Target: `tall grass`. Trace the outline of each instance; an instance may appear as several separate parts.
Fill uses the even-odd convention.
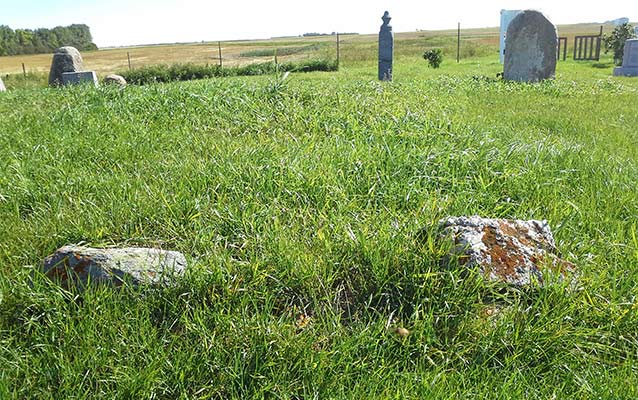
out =
[[[611,78],[608,71],[572,63],[560,64],[559,79],[535,85],[509,83],[491,78],[501,65],[485,60],[432,70],[422,61],[396,65],[394,83],[378,83],[373,67],[345,68],[335,74],[301,74],[285,80],[262,76],[142,86],[27,90],[0,93],[0,311],[0,399],[11,398],[239,398],[595,398],[632,399],[638,397],[638,244],[637,238],[638,120],[634,105],[638,94],[638,81]],[[455,265],[440,265],[446,246],[435,239],[437,221],[444,216],[477,214],[492,217],[548,219],[562,255],[579,266],[578,289],[558,285],[532,290],[504,290]],[[80,242],[92,245],[148,245],[184,251],[193,265],[191,272],[173,287],[115,291],[98,288],[82,294],[63,292],[32,271],[44,257],[62,245]],[[411,331],[407,338],[394,333],[399,326]]]
[[[336,71],[338,67],[335,61],[329,60],[309,60],[301,62],[281,63],[276,64],[273,62],[259,63],[238,67],[224,67],[205,65],[188,64],[158,65],[147,66],[133,70],[125,71],[120,73],[129,83],[138,84],[146,84],[160,82],[166,82],[183,81],[219,77],[242,76],[268,75],[280,72],[289,72]]]

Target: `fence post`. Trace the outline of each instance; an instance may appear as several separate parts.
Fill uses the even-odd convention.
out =
[[[600,32],[599,37],[597,41],[596,48],[596,58],[598,62],[600,59],[601,43],[603,36],[603,27],[601,24],[600,28]]]
[[[461,62],[460,61],[460,32],[461,34],[460,22],[458,23],[457,40],[457,63]]]
[[[221,43],[222,42],[218,41],[218,45],[219,61],[219,66],[220,68],[223,67],[222,54]]]
[[[25,65],[26,64],[22,63],[23,76],[26,77],[26,70]]]
[[[274,62],[276,66],[278,65],[277,50],[277,48],[275,48],[274,53]]]
[[[132,70],[132,66],[131,61],[130,54],[131,53],[127,52],[127,56],[128,62],[129,70]]]
[[[337,64],[337,68],[339,67],[340,63],[340,37],[338,32],[336,35],[336,46]]]

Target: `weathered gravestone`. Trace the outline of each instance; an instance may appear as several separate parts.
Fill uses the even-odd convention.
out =
[[[394,37],[391,25],[389,25],[391,18],[388,11],[385,12],[382,18],[383,24],[380,29],[379,35],[378,80],[392,81],[393,56]]]
[[[0,78],[0,92],[2,92],[6,91],[6,88],[2,80],[2,78]]]
[[[175,277],[181,275],[185,272],[187,265],[184,255],[178,252],[146,248],[114,248],[100,249],[69,245],[61,248],[44,260],[42,267],[42,271],[45,275],[65,288],[73,288],[84,289],[89,283],[117,287],[127,283],[133,285],[170,284]]]
[[[501,14],[500,25],[500,63],[503,64],[504,62],[504,58],[506,43],[506,36],[508,27],[511,22],[518,14],[522,12],[522,10],[507,10],[503,9],[500,13]]]
[[[127,82],[124,77],[114,74],[110,74],[105,77],[103,81],[104,81],[104,84],[113,85],[117,85],[123,87],[127,86]]]
[[[443,236],[455,242],[450,254],[457,257],[459,262],[466,267],[476,269],[488,280],[520,287],[532,284],[547,284],[552,276],[562,279],[575,276],[575,265],[558,257],[555,243],[547,221],[528,221],[496,219],[489,219],[475,216],[468,217],[448,218],[440,221]]]
[[[504,79],[522,82],[537,82],[554,77],[556,68],[558,39],[555,26],[540,12],[532,10],[525,10],[517,15],[510,23],[507,31],[504,64]]]
[[[96,73],[93,71],[85,71],[81,72],[66,72],[62,74],[62,85],[69,85],[90,84],[97,87],[98,85],[98,81]]]
[[[62,74],[66,72],[77,72],[83,70],[83,62],[82,57],[79,51],[73,47],[68,46],[57,49],[54,54],[49,76],[49,86],[59,86],[63,84],[63,79]]]
[[[622,66],[614,69],[614,76],[626,76],[633,77],[638,76],[638,39],[631,39],[626,41],[624,46],[623,61]]]

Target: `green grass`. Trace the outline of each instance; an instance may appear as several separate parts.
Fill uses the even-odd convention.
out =
[[[380,83],[373,62],[352,62],[336,73],[293,74],[286,80],[272,76],[236,77],[144,86],[13,90],[0,95],[0,398],[297,398],[568,398],[635,399],[638,395],[638,197],[635,190],[638,179],[638,80],[611,78],[611,69],[592,68],[590,63],[560,63],[557,80],[534,85],[509,83],[494,79],[501,66],[489,58],[443,63],[439,70],[428,69],[425,60],[398,56],[394,83]],[[579,266],[580,289],[556,286],[526,291],[503,290],[455,267],[439,265],[445,246],[419,231],[435,232],[440,217],[477,214],[489,217],[548,219],[563,256]],[[79,296],[62,291],[38,276],[30,283],[33,267],[59,246],[80,241],[93,245],[151,245],[185,252],[195,268],[174,288],[118,291],[96,289]],[[404,326],[412,333],[403,340],[392,331]],[[301,314],[311,317],[306,327],[297,326]]]
[[[295,55],[296,54],[316,51],[327,47],[327,43],[318,43],[314,44],[300,46],[295,46],[276,48],[271,48],[259,49],[241,52],[239,55],[241,57],[272,57],[276,55],[281,56]]]

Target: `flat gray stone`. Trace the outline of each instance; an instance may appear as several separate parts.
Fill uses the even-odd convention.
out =
[[[76,48],[70,46],[66,46],[57,49],[54,54],[49,75],[49,86],[58,86],[63,85],[62,74],[66,72],[77,72],[83,70],[83,60],[81,54]]]
[[[111,84],[118,85],[122,87],[123,87],[127,86],[127,82],[124,77],[114,74],[110,74],[105,77],[103,81],[104,81],[104,84]]]
[[[532,10],[525,10],[517,15],[510,23],[507,30],[505,45],[504,68],[504,79],[513,81],[526,82],[537,82],[554,77],[556,68],[558,38],[555,26],[540,12]]]
[[[638,76],[638,39],[630,39],[625,42],[623,56],[623,61],[622,66],[614,69],[613,76],[624,76],[633,77]]]
[[[0,92],[5,92],[6,90],[6,88],[2,80],[2,78],[0,78]]]
[[[109,248],[101,249],[69,245],[61,248],[44,260],[41,271],[48,277],[67,289],[73,287],[84,289],[89,283],[114,287],[118,287],[126,283],[133,285],[146,285],[169,284],[175,277],[183,274],[188,266],[184,255],[178,252],[147,248]]]
[[[81,72],[66,72],[62,74],[62,81],[63,85],[71,85],[90,84],[96,87],[99,85],[96,73],[93,71],[83,71]]]
[[[534,283],[542,285],[547,283],[548,275],[564,278],[575,273],[575,265],[558,257],[554,239],[547,221],[530,220],[530,221],[481,218],[477,216],[470,217],[452,217],[440,221],[443,236],[455,240],[451,255],[457,257],[460,263],[469,268],[477,268],[487,280],[504,283],[519,287],[530,285]]]
[[[391,18],[387,10],[382,17],[383,23],[380,29],[379,36],[378,80],[389,81],[392,81],[393,57],[394,38],[393,34],[392,27],[389,23],[390,23]]]

